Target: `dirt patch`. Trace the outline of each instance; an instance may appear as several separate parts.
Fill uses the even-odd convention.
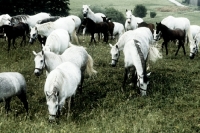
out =
[[[173,6],[175,7],[169,6],[164,6],[166,7],[157,8],[157,11],[164,12],[175,12],[182,11],[186,11],[191,10],[187,7],[181,7]]]

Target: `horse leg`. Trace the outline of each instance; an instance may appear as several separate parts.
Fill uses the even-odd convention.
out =
[[[168,55],[168,51],[167,46],[168,42],[163,42],[164,43],[161,45],[165,45],[166,53],[166,55]]]
[[[123,83],[122,86],[122,93],[125,88],[125,84],[128,77],[128,74],[129,68],[125,68],[124,77]]]
[[[20,45],[21,47],[24,40],[24,35],[22,38],[22,41],[21,41]]]
[[[8,38],[8,47],[7,51],[9,52],[10,50],[11,40],[12,39]]]
[[[8,97],[5,101],[5,108],[7,115],[8,113],[8,111],[12,110],[10,109],[10,105],[11,97],[9,99]]]
[[[185,42],[182,42],[182,45],[181,45],[183,49],[184,55],[186,55],[185,46],[184,47]]]
[[[26,109],[27,115],[28,113],[28,104],[26,94],[27,93],[23,92],[21,94],[17,96],[23,104],[25,109]]]
[[[15,38],[13,38],[13,46],[16,50],[15,44],[14,46],[15,42]]]

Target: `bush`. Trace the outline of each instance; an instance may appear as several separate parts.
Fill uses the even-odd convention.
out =
[[[150,17],[153,18],[156,16],[156,12],[150,12]]]
[[[135,15],[137,17],[141,17],[142,18],[146,16],[147,12],[147,11],[146,7],[140,4],[138,5],[136,5],[135,9],[134,7],[133,15]]]
[[[105,11],[105,15],[110,18],[111,18],[111,21],[116,22],[118,22],[124,24],[125,22],[125,18],[122,12],[120,12],[114,8],[106,8]]]

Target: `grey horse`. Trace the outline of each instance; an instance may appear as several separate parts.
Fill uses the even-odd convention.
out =
[[[5,109],[7,114],[10,109],[10,103],[11,99],[13,96],[17,96],[21,101],[23,104],[25,109],[28,114],[28,104],[26,96],[26,83],[25,79],[22,74],[21,74],[17,72],[3,72],[1,73],[0,74],[0,102],[6,101],[5,102]]]

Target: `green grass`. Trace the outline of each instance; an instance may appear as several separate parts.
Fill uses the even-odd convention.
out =
[[[80,44],[87,48],[88,53],[93,57],[94,63],[94,67],[98,72],[97,77],[93,78],[86,77],[84,83],[82,96],[78,91],[75,97],[75,105],[72,106],[69,119],[66,118],[67,109],[62,110],[64,114],[60,117],[58,124],[48,122],[48,111],[45,96],[43,90],[46,77],[44,72],[41,77],[36,77],[33,72],[34,70],[34,56],[31,51],[40,52],[40,46],[38,42],[33,45],[27,44],[24,48],[17,45],[17,49],[11,48],[10,54],[6,52],[7,44],[4,40],[0,39],[0,72],[11,71],[17,71],[24,75],[27,82],[27,94],[29,105],[29,115],[25,117],[25,110],[19,100],[14,96],[11,102],[11,111],[7,116],[4,107],[4,103],[0,103],[0,131],[5,133],[10,132],[44,132],[51,133],[55,132],[92,133],[114,132],[139,133],[155,133],[159,132],[169,133],[173,132],[178,133],[183,132],[187,133],[200,132],[200,97],[200,77],[199,73],[200,69],[199,56],[198,54],[193,61],[189,59],[189,46],[186,46],[187,54],[185,57],[181,48],[177,57],[174,56],[177,48],[174,44],[169,43],[169,55],[165,56],[165,48],[163,51],[163,59],[159,60],[155,63],[151,63],[151,69],[150,82],[148,89],[147,96],[143,97],[131,86],[127,82],[125,91],[121,93],[121,87],[123,79],[124,65],[123,52],[116,67],[112,67],[108,64],[111,62],[110,49],[109,45],[101,42],[96,44],[89,45],[90,36],[87,36],[86,42]],[[156,10],[157,16],[152,19],[148,16],[143,19],[154,24],[160,21],[168,15],[172,15],[172,12],[160,12],[155,9],[158,7],[162,7],[165,5],[173,7],[173,4],[163,0],[155,1],[144,0],[142,2],[148,5],[148,10]],[[106,0],[101,0],[99,4],[91,0],[84,1],[73,0],[71,3],[71,13],[75,13],[81,10],[83,4],[97,5],[107,7]],[[141,1],[131,1],[127,0],[122,2],[117,0],[115,3],[110,1],[110,5],[123,12],[127,9],[133,9],[134,5],[139,4]],[[190,11],[175,12],[173,15],[178,16],[183,16],[189,18],[192,24],[198,24],[200,15],[192,11],[193,7]],[[113,44],[116,41],[108,41]],[[161,44],[162,40],[158,43]],[[20,39],[18,39],[18,45]],[[82,40],[80,35],[80,40]]]

